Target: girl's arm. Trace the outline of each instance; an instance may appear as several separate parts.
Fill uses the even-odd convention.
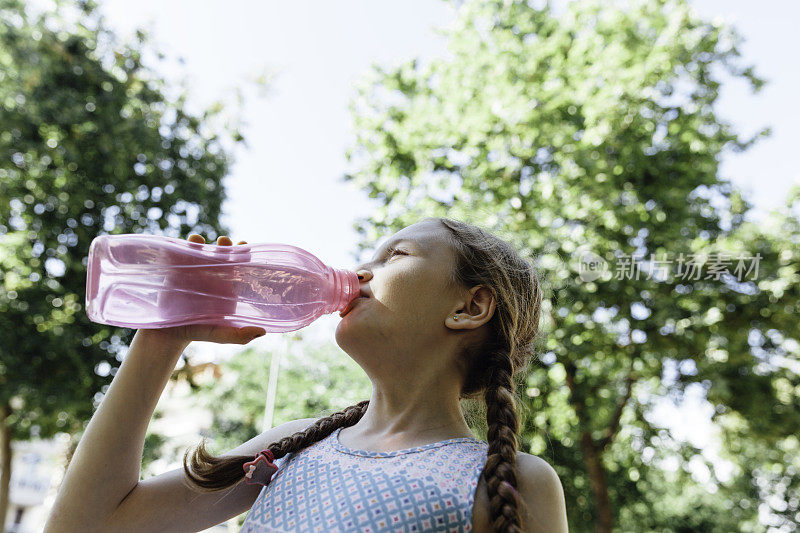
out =
[[[140,471],[144,442],[148,425],[161,394],[183,350],[193,341],[246,344],[265,331],[261,328],[251,326],[240,328],[202,324],[190,324],[176,327],[137,330],[130,348],[99,407],[93,416],[72,458],[45,527],[45,531],[102,531],[111,516],[139,484]],[[228,236],[219,236],[217,246],[229,246],[233,243]],[[189,242],[206,243],[202,235],[190,234]]]
[[[126,531],[141,532],[145,531],[174,532],[202,531],[240,515],[252,507],[263,487],[257,484],[240,483],[222,491],[206,493],[198,493],[186,486],[191,483],[180,466],[175,469],[141,481],[119,506],[104,527],[101,523],[97,531]],[[319,419],[309,418],[290,421],[270,429],[222,455],[240,455],[253,456],[273,443],[298,432],[302,432]]]
[[[45,527],[45,531],[89,531],[104,523],[122,501],[139,483],[142,456],[147,427],[163,390],[180,356],[189,343],[176,337],[164,335],[157,330],[137,330],[130,348],[99,407],[94,414],[74,453]]]

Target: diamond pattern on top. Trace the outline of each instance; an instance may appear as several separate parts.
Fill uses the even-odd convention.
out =
[[[279,469],[268,486],[264,488],[248,514],[242,529],[243,533],[316,531],[335,532],[361,531],[367,533],[394,531],[420,532],[435,531],[471,532],[471,518],[475,491],[486,457],[487,443],[475,439],[459,438],[393,452],[376,452],[349,449],[337,441],[341,427],[324,439],[298,452],[274,461]]]

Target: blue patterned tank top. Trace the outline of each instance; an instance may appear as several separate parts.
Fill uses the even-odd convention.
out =
[[[289,454],[275,461],[278,471],[260,493],[250,510],[242,527],[241,533],[284,532],[352,532],[375,533],[392,531],[419,532],[464,532],[472,530],[472,513],[476,487],[487,457],[488,443],[474,438],[462,437],[391,452],[378,452],[350,449],[341,444],[337,438],[342,428],[337,428],[331,435],[297,452]]]

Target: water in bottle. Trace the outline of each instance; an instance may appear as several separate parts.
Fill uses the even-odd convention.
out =
[[[270,332],[288,332],[304,327],[323,315],[344,310],[361,292],[356,272],[331,268],[307,251],[287,244],[267,243],[226,246],[195,243],[171,237],[141,234],[99,235],[90,244],[87,273],[86,309],[89,319],[95,322],[125,327],[151,329],[198,323],[238,327],[259,326]]]

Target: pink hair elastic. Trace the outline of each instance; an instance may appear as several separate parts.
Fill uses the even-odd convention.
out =
[[[245,472],[245,481],[249,484],[260,484],[266,486],[270,481],[274,473],[278,470],[277,466],[273,463],[274,456],[270,449],[265,449],[256,454],[255,459],[244,464],[243,468]]]
[[[518,493],[510,483],[506,481],[502,481],[501,484],[504,484],[508,486],[517,498],[518,499],[519,499],[519,495]]]

